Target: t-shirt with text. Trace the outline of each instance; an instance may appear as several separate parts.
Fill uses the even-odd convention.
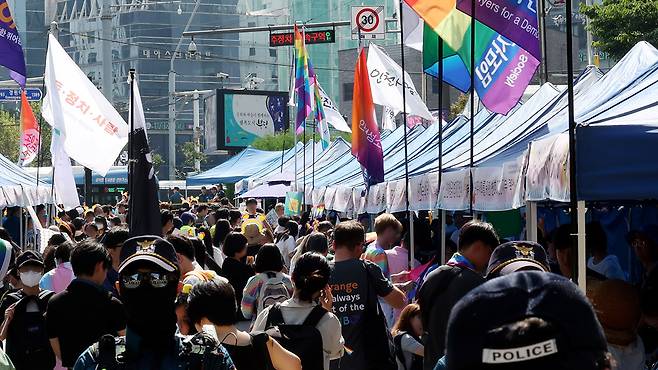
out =
[[[377,296],[383,297],[391,293],[393,286],[389,280],[384,276],[379,266],[369,261],[364,261],[357,259],[352,259],[344,261],[335,262],[330,281],[333,297],[333,311],[341,323],[342,327],[342,334],[345,341],[346,355],[339,360],[332,364],[332,369],[343,369],[358,370],[367,368],[365,353],[365,323],[363,319],[368,301],[372,306],[377,300]],[[370,298],[366,298],[369,293]]]

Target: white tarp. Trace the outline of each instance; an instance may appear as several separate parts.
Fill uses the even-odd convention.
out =
[[[564,133],[541,140],[535,141],[530,144],[529,161],[525,180],[526,182],[526,200],[531,201],[536,201],[551,200],[561,202],[568,202],[570,197],[569,192],[569,143],[568,134]]]
[[[521,157],[517,160],[504,163],[502,167],[477,167],[473,169],[473,209],[480,211],[503,211],[518,208],[523,205],[522,198],[522,166],[524,157]]]
[[[469,209],[470,183],[469,169],[468,168],[442,174],[442,180],[437,208],[447,210],[465,210]]]
[[[409,208],[414,211],[427,210],[433,209],[435,204],[436,204],[439,190],[438,187],[438,173],[436,172],[410,177],[409,182],[409,187],[410,191],[409,198],[410,204]]]
[[[386,198],[387,212],[392,213],[397,212],[406,211],[406,184],[405,179],[399,179],[401,180],[389,181],[386,190]]]

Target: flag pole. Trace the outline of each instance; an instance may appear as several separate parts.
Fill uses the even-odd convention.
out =
[[[135,69],[131,68],[129,71],[130,91],[129,118],[129,129],[130,129],[128,145],[129,155],[128,167],[129,185],[129,204],[128,208],[129,212],[134,214],[134,209],[131,208],[134,204],[134,194],[133,190],[134,182],[133,174],[134,176],[135,155],[133,146],[134,142],[134,91]],[[129,224],[129,230],[133,230],[135,221],[134,217],[130,217]]]
[[[470,76],[471,80],[470,104],[470,152],[469,175],[470,182],[469,191],[469,208],[471,216],[474,216],[473,203],[473,184],[474,148],[474,127],[475,105],[475,48],[476,14],[476,0],[471,0],[471,20],[470,27],[471,31],[470,36]]]
[[[312,189],[314,189],[314,184],[315,176],[314,178],[315,166],[315,146],[316,134],[317,124],[315,124],[313,130],[313,139],[312,158]]]
[[[410,240],[408,264],[408,268],[411,269],[411,263],[414,259],[415,252],[414,233],[414,222],[412,214],[410,211],[409,194],[409,180],[408,157],[408,135],[407,118],[406,99],[405,62],[404,39],[404,27],[400,26],[400,32],[401,36],[400,41],[402,77],[402,82],[403,114],[404,136],[405,176],[405,199],[407,218],[408,216],[409,227],[407,231],[410,233]],[[404,26],[403,17],[403,0],[400,0],[399,4],[400,24]]]
[[[443,40],[439,35],[438,38],[438,74],[439,78],[438,105],[439,118],[438,137],[438,177],[437,198],[437,202],[439,197],[442,181],[442,166],[443,158],[442,154],[443,120],[442,118],[443,102]],[[440,261],[443,261],[446,247],[444,233],[440,231],[441,239],[440,243],[441,249]],[[444,212],[439,211],[439,215],[436,216],[441,224],[440,230],[444,230],[445,226]]]
[[[578,215],[577,183],[576,164],[576,127],[574,105],[574,86],[573,53],[572,4],[572,0],[566,0],[566,7],[567,67],[567,84],[568,106],[569,132],[569,164],[570,186],[570,205],[572,248],[571,252],[572,258],[572,268],[574,281],[579,282],[581,275],[585,271],[579,271],[578,266],[579,255],[578,240],[578,227],[577,223]]]

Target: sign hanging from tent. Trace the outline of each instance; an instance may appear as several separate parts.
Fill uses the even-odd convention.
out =
[[[288,192],[286,193],[284,214],[287,216],[295,216],[301,214],[303,197],[303,192]]]
[[[384,6],[353,6],[351,9],[351,32],[353,40],[364,39],[372,40],[373,39],[385,39],[385,14],[386,14]]]

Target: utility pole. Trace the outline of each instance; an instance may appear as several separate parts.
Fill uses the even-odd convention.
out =
[[[111,0],[103,0],[101,13],[102,33],[102,81],[102,90],[103,94],[108,101],[113,105],[112,82],[113,84],[112,61],[112,25]]]
[[[176,110],[175,103],[176,81],[176,73],[174,68],[174,64],[176,57],[180,52],[181,44],[185,33],[187,32],[200,4],[200,0],[196,0],[195,5],[185,26],[183,34],[179,39],[175,50],[170,61],[170,68],[168,74],[168,144],[169,148],[168,152],[169,156],[168,164],[169,180],[176,180],[175,170],[176,160],[176,144],[175,140],[176,128]],[[196,52],[196,45],[192,48],[193,40],[188,50],[191,55],[195,56]]]
[[[200,141],[201,132],[200,131],[200,117],[199,96],[199,92],[195,88],[193,95],[193,114],[194,134],[193,132],[194,148],[196,153],[200,153],[201,148]],[[197,157],[194,163],[196,173],[200,173],[200,159]]]

